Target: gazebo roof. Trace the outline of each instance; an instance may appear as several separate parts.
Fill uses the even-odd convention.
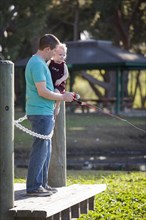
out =
[[[115,68],[117,67],[129,69],[146,69],[146,57],[137,54],[131,53],[130,52],[114,46],[111,41],[90,40],[85,40],[87,41],[80,41],[66,42],[66,44],[68,48],[67,59],[66,61],[69,67],[69,68],[76,69],[88,69],[107,68],[105,69],[111,68]]]
[[[79,40],[80,41],[74,41],[66,42],[66,44],[68,48],[67,54],[67,58],[66,62],[70,70],[71,69],[75,70],[94,69],[113,69],[117,68],[126,69],[146,69],[146,57],[143,56],[138,54],[132,53],[126,50],[120,48],[113,45],[111,41],[91,40],[87,40],[83,41]],[[28,62],[29,58],[27,58],[15,62],[15,66],[18,67],[25,67],[27,62]]]

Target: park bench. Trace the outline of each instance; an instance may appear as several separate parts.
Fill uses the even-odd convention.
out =
[[[28,197],[26,193],[25,186],[25,184],[20,183],[22,184],[15,184],[15,197],[14,208],[10,209],[9,212],[13,219],[16,220],[69,220],[80,217],[80,214],[85,213],[85,214],[90,210],[94,210],[94,200],[96,195],[102,192],[106,189],[106,184],[87,184],[89,185],[83,184],[76,184],[69,186],[61,187],[57,188],[58,192],[49,197]]]

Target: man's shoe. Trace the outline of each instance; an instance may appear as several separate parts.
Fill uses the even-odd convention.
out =
[[[27,192],[27,195],[30,196],[34,196],[41,197],[46,196],[50,196],[54,193],[50,191],[41,186],[36,190],[31,192]]]
[[[47,186],[46,184],[45,189],[50,192],[55,193],[59,190],[55,189],[57,188],[53,188],[48,185]]]

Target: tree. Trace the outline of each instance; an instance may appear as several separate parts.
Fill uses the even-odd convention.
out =
[[[83,1],[77,0],[71,1],[68,0],[64,1],[55,1],[54,8],[48,16],[48,28],[52,23],[56,24],[53,29],[59,35],[63,36],[62,40],[65,39],[65,41],[70,40],[76,40],[80,38],[80,34],[85,31],[91,36],[95,39],[112,40],[114,44],[128,50],[132,50],[136,52],[140,44],[144,44],[145,40],[144,33],[146,28],[145,18],[145,14],[144,12],[146,5],[144,0],[115,0],[107,0],[109,1],[99,0]],[[105,88],[105,97],[111,97],[115,96],[115,80],[116,74],[108,71],[104,74],[102,74],[103,82],[96,80],[92,74],[92,76],[84,72],[83,77],[87,79],[89,83],[96,95],[101,97],[100,91],[98,88],[98,86]],[[124,77],[124,96],[128,96],[127,86],[128,82],[128,74],[129,73],[125,72]],[[137,28],[140,32],[138,39],[137,36]],[[56,16],[56,11],[58,12]],[[141,25],[138,24],[141,23]]]
[[[21,58],[29,56],[33,53],[36,48],[35,44],[33,43],[36,42],[37,44],[37,40],[41,35],[42,33],[45,28],[46,24],[45,22],[48,8],[45,6],[49,3],[48,2],[47,0],[38,1],[36,2],[35,0],[29,1],[27,0],[23,2],[18,0],[13,0],[13,2],[10,0],[4,1],[6,0],[1,0],[0,5],[3,9],[0,15],[1,19],[0,30],[1,45],[2,49],[2,53],[1,53],[3,58],[8,59],[14,60],[18,58],[18,57]]]
[[[27,0],[23,2],[18,0],[1,0],[0,5],[3,9],[0,13],[0,17],[1,21],[0,26],[0,30],[1,44],[3,48],[3,56],[10,56],[14,59],[21,54],[19,53],[15,54],[14,50],[17,51],[22,47],[26,52],[31,46],[35,48],[32,43],[34,38],[38,39],[43,34],[49,32],[53,33],[59,37],[63,41],[76,40],[80,39],[80,34],[86,31],[95,39],[108,40],[112,40],[117,45],[121,45],[127,49],[133,49],[131,48],[142,50],[139,46],[140,44],[144,44],[146,35],[146,16],[145,14],[146,4],[144,0],[75,0],[72,1],[68,0],[54,0],[50,1],[44,0],[40,2],[33,0],[31,2]]]
[[[145,0],[72,0],[74,1],[66,0],[45,0],[39,1],[33,0],[31,1],[27,0],[23,1],[17,0],[0,0],[0,7],[3,9],[0,13],[0,36],[1,56],[5,59],[9,59],[14,60],[27,57],[34,53],[37,47],[38,39],[44,34],[49,32],[55,34],[62,42],[76,40],[80,39],[80,34],[86,32],[94,39],[107,40],[112,40],[117,45],[127,49],[142,53],[146,52],[146,46],[145,42],[146,34],[146,16],[145,12],[146,6]],[[110,84],[111,81],[109,77],[114,74],[107,73],[103,75],[103,81]],[[125,86],[125,94],[127,97],[127,86]],[[123,79],[128,82],[128,78]],[[126,73],[124,77],[129,76]],[[96,92],[98,89],[96,85]]]
[[[146,4],[144,0],[116,0],[118,1],[109,0],[107,1],[99,0],[97,1],[93,1],[92,7],[97,8],[98,12],[95,13],[92,19],[92,25],[90,25],[88,31],[90,31],[95,38],[102,39],[111,39],[116,45],[121,46],[125,49],[130,50],[137,52],[144,53],[143,47],[139,47],[139,45],[145,45],[146,29],[146,13],[145,15]],[[101,98],[100,91],[96,85],[105,88],[105,97],[113,97],[115,93],[115,86],[113,86],[113,82],[115,84],[116,78],[115,80],[116,74],[108,70],[103,76],[103,81],[102,83],[92,76],[87,75],[87,73],[83,73],[83,77],[87,79],[97,96]],[[128,73],[125,72],[124,77],[124,96],[128,96],[127,86],[128,82]],[[144,101],[144,96],[140,98]],[[133,94],[133,99],[135,96]],[[99,13],[100,10],[100,15]],[[135,84],[138,85],[140,84]]]

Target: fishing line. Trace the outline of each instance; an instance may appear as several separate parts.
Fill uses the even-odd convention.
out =
[[[104,114],[114,118],[118,120],[122,121],[128,124],[136,129],[141,131],[145,133],[146,133],[146,131],[136,126],[127,120],[120,117],[116,115],[106,112],[101,108],[98,107],[94,105],[89,104],[86,102],[82,102],[84,101],[78,100],[80,99],[80,95],[75,93],[74,96],[74,101],[78,103],[78,104],[82,106],[86,106],[86,107],[94,109],[96,111],[98,111]]]

